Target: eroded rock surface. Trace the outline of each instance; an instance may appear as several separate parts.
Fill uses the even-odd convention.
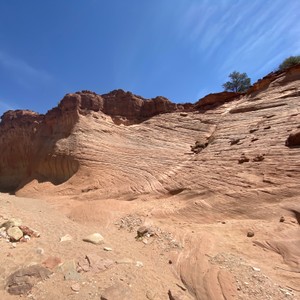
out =
[[[9,112],[4,115],[0,127],[0,148],[2,155],[0,159],[0,191],[16,191],[16,195],[30,197],[68,196],[72,202],[69,206],[68,216],[71,220],[101,222],[107,226],[122,209],[131,209],[163,224],[173,227],[177,240],[172,236],[166,246],[161,233],[140,244],[144,247],[151,247],[150,240],[157,238],[174,256],[165,260],[167,265],[171,265],[187,291],[185,296],[200,299],[265,299],[266,293],[262,293],[238,280],[243,291],[238,290],[236,284],[239,275],[236,267],[238,259],[233,258],[231,266],[218,259],[212,266],[210,258],[218,257],[220,251],[241,256],[247,259],[269,276],[263,288],[276,290],[275,299],[285,299],[278,288],[283,282],[295,291],[299,285],[299,225],[297,221],[299,213],[300,168],[299,149],[297,142],[300,111],[300,66],[270,75],[257,82],[246,95],[209,95],[194,106],[174,104],[161,97],[150,100],[118,90],[102,96],[88,91],[67,95],[58,106],[43,116],[23,111]],[[116,268],[136,268],[131,257],[125,262],[118,256]],[[170,290],[173,298],[177,292],[172,286],[165,290],[164,295]],[[136,227],[132,239],[128,243],[135,242]],[[252,268],[250,274],[254,285],[260,281],[252,279]],[[256,233],[251,238],[247,237],[248,232]],[[285,222],[278,222],[281,216],[285,217]],[[278,282],[270,287],[269,282]],[[129,257],[127,252],[121,257]],[[278,269],[289,273],[282,274]],[[139,222],[138,227],[145,223]]]

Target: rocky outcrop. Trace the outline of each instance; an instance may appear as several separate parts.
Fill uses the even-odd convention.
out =
[[[225,103],[239,98],[239,97],[244,94],[233,92],[228,92],[224,91],[224,92],[210,94],[202,98],[195,103],[195,109],[197,109],[202,112],[204,112],[209,109],[214,109],[221,105]]]
[[[258,83],[246,95],[212,94],[195,105],[196,109],[190,105],[176,105],[161,97],[147,100],[141,97],[118,90],[105,95],[100,95],[86,91],[66,95],[58,106],[44,115],[19,111],[5,113],[0,124],[0,190],[15,191],[18,196],[42,197],[69,195],[68,208],[74,204],[68,215],[71,220],[100,222],[112,224],[116,215],[124,206],[147,218],[152,218],[169,226],[176,226],[176,240],[169,236],[170,241],[178,241],[172,251],[163,251],[165,262],[170,257],[169,264],[178,275],[187,291],[196,299],[235,299],[239,296],[249,299],[266,299],[277,286],[269,285],[268,276],[273,277],[296,290],[299,285],[299,278],[274,270],[273,266],[280,266],[284,261],[291,269],[291,275],[299,274],[299,199],[300,165],[298,143],[300,101],[300,70],[298,66],[284,72],[272,74]],[[242,263],[240,255],[260,264],[255,269]],[[261,267],[262,276],[257,278],[257,271]],[[279,294],[273,295],[273,299],[279,299]],[[279,221],[284,214],[284,221]]]
[[[74,126],[79,122],[80,116],[87,116],[93,112],[110,116],[114,123],[118,125],[123,124],[127,125],[139,123],[159,114],[177,111],[191,110],[189,105],[177,105],[163,97],[158,97],[148,100],[122,90],[116,90],[102,96],[90,91],[84,91],[66,95],[60,102],[58,106],[49,111],[44,116],[31,111],[8,111],[3,115],[0,125],[0,150],[2,154],[0,160],[0,191],[8,192],[15,191],[35,179],[39,182],[50,182],[55,185],[59,185],[73,176],[78,171],[81,155],[77,157],[74,153],[77,148],[76,134],[73,134]]]

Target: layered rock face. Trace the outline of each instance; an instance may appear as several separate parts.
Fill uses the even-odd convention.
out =
[[[195,299],[237,299],[235,281],[231,274],[239,275],[240,269],[233,269],[239,261],[232,254],[243,256],[257,262],[279,282],[284,281],[295,287],[299,286],[300,257],[299,238],[300,156],[299,140],[300,112],[300,65],[286,71],[268,75],[256,84],[244,95],[229,93],[211,94],[195,104],[177,105],[162,97],[146,100],[141,97],[119,90],[103,95],[87,91],[66,95],[57,107],[42,116],[28,111],[10,111],[3,115],[0,127],[0,191],[9,191],[21,196],[40,197],[66,195],[77,200],[128,200],[133,205],[137,202],[137,212],[143,210],[145,214],[176,227],[177,234],[185,246],[173,261],[179,276]],[[277,263],[286,263],[296,275],[275,273],[269,257]],[[248,290],[253,299],[267,299],[264,297],[258,298]],[[246,236],[249,229],[255,236]],[[220,250],[227,251],[225,256],[220,255]],[[288,221],[280,221],[283,214]],[[283,259],[279,259],[274,253],[280,254]]]
[[[57,107],[49,111],[45,116],[29,111],[9,111],[3,115],[0,125],[0,150],[2,154],[0,160],[0,191],[8,192],[14,192],[33,180],[40,182],[50,182],[55,185],[59,185],[73,176],[78,170],[82,158],[82,165],[85,157],[75,154],[86,146],[78,143],[81,131],[80,121],[82,116],[91,117],[92,112],[102,117],[106,114],[110,116],[109,120],[116,124],[134,124],[145,120],[155,115],[185,109],[162,97],[148,100],[142,98],[121,90],[117,90],[105,95],[101,96],[89,91],[85,91],[66,95],[61,101]],[[89,128],[89,134],[93,134]]]

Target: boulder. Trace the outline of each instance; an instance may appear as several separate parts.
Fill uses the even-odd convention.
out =
[[[23,237],[23,233],[21,229],[18,227],[10,227],[7,231],[7,233],[9,237],[12,241],[18,241]]]
[[[291,133],[290,134],[286,141],[285,145],[288,147],[300,147],[300,130],[296,130]]]

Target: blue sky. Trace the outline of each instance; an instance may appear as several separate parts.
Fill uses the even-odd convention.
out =
[[[43,113],[57,104],[66,93],[89,89],[101,94],[120,88],[148,98],[162,95],[175,102],[194,102],[208,93],[222,91],[221,85],[228,80],[228,74],[235,70],[247,73],[253,82],[275,69],[289,55],[300,55],[300,0],[135,0],[53,0],[49,1],[33,0],[0,0],[0,114],[9,109],[29,109]]]

